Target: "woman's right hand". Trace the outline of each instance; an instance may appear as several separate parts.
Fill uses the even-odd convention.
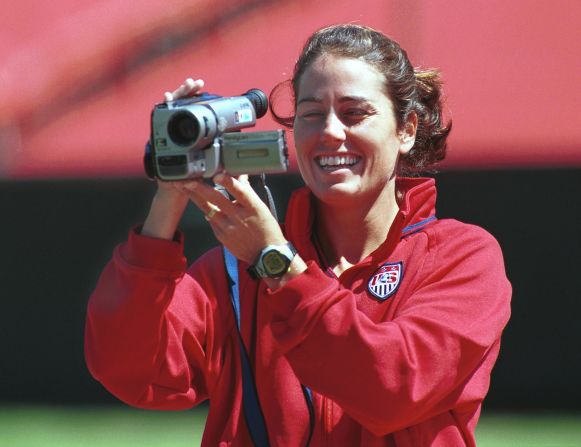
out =
[[[172,92],[165,92],[164,97],[164,101],[167,102],[182,98],[193,96],[200,93],[204,86],[204,81],[200,79],[194,80],[191,78],[187,78],[182,85]]]
[[[141,231],[142,235],[163,239],[172,240],[178,227],[180,221],[189,199],[186,188],[188,183],[198,180],[171,182],[166,182],[157,180],[158,188],[152,202],[150,210]],[[178,88],[171,92],[169,91],[164,93],[164,101],[167,102],[182,98],[189,97],[200,93],[204,86],[204,80],[195,80],[188,78]]]

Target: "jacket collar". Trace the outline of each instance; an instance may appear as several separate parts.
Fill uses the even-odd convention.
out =
[[[401,221],[401,236],[407,235],[410,231],[414,231],[428,220],[435,217],[436,192],[435,181],[433,178],[397,178],[396,188],[402,195],[402,199],[399,203],[400,209],[398,216]]]
[[[399,202],[400,209],[391,227],[386,242],[371,256],[385,259],[400,239],[417,231],[435,219],[436,188],[434,178],[402,178],[396,179],[396,189],[402,198]],[[315,199],[309,188],[303,187],[293,192],[288,205],[285,220],[285,233],[287,237],[295,246],[302,256],[308,259],[318,259],[317,253],[312,241],[312,231],[314,219]]]

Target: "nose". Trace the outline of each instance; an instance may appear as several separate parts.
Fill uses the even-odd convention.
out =
[[[332,111],[327,115],[325,122],[324,127],[322,131],[322,140],[330,142],[343,142],[346,137],[346,130],[345,125],[337,115]]]

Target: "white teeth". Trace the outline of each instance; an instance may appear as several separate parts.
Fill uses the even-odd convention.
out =
[[[318,158],[318,162],[321,167],[328,167],[347,166],[351,166],[355,164],[359,161],[359,157],[348,155],[342,156],[322,156]]]

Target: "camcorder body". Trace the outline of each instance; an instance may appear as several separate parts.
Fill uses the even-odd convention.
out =
[[[232,175],[274,173],[285,172],[288,168],[288,152],[284,130],[249,132],[242,133],[241,129],[254,126],[257,119],[263,116],[268,109],[268,99],[262,90],[253,89],[240,96],[225,97],[209,94],[204,94],[155,105],[151,115],[151,135],[145,150],[144,163],[145,171],[149,178],[165,181],[176,181],[203,177],[210,178],[222,171]]]

